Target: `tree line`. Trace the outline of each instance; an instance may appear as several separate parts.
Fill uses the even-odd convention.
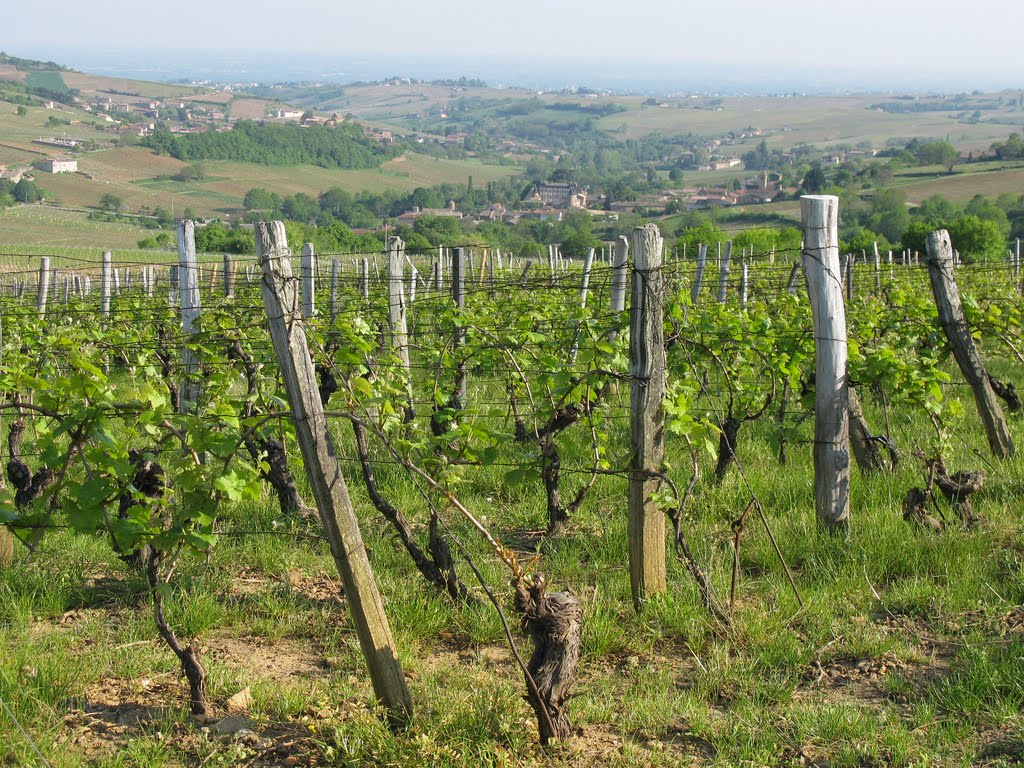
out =
[[[227,160],[265,165],[314,165],[325,168],[358,169],[374,168],[399,153],[400,149],[385,146],[368,140],[357,125],[343,124],[333,128],[322,126],[273,125],[250,121],[238,121],[232,131],[213,131],[176,135],[164,130],[155,131],[139,143],[161,154],[166,154],[186,162],[200,160]]]

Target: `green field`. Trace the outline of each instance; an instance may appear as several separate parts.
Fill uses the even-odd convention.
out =
[[[904,170],[896,174],[892,186],[898,187],[906,194],[908,202],[914,204],[929,196],[938,194],[956,202],[963,202],[977,195],[996,197],[1004,193],[1016,195],[1024,194],[1024,163],[988,162],[955,166],[954,174],[948,174],[944,168],[927,167]]]
[[[84,248],[89,255],[94,255],[99,251],[113,249],[135,248],[138,240],[151,235],[152,231],[124,222],[106,222],[89,220],[86,212],[63,210],[41,205],[11,207],[0,211],[0,251],[11,252],[11,246],[17,246],[19,251],[40,252],[39,248]],[[50,251],[42,251],[46,255],[50,255]]]

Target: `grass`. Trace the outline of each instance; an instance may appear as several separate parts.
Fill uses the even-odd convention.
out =
[[[1007,192],[1018,196],[1024,188],[1024,164],[1011,162],[986,162],[955,166],[953,174],[948,173],[945,168],[930,167],[906,170],[895,175],[893,186],[901,188],[910,203],[919,203],[929,196],[938,194],[955,202],[964,202],[978,195],[994,198]]]
[[[305,764],[447,766],[826,765],[838,766],[1011,765],[1024,757],[1022,653],[1024,649],[1024,538],[1018,509],[1024,501],[1024,458],[993,465],[975,506],[981,522],[971,529],[935,533],[904,522],[901,507],[907,488],[922,483],[921,468],[908,451],[928,441],[928,426],[914,414],[896,412],[893,435],[904,455],[893,474],[852,475],[853,523],[848,540],[823,534],[814,523],[809,424],[790,449],[790,462],[777,464],[772,418],[744,426],[738,447],[743,476],[734,470],[720,486],[701,480],[689,509],[686,532],[699,560],[707,565],[720,596],[728,593],[733,521],[754,491],[761,500],[805,602],[799,607],[762,524],[749,520],[741,542],[735,632],[729,636],[710,627],[686,571],[669,558],[669,590],[635,615],[627,581],[624,479],[603,475],[567,536],[547,543],[538,563],[556,588],[571,587],[584,605],[583,657],[571,714],[580,736],[546,751],[539,748],[520,676],[503,644],[501,626],[490,606],[459,608],[424,585],[369,502],[352,464],[344,466],[418,712],[408,732],[392,735],[379,718],[325,546],[301,520],[283,520],[270,498],[250,503],[229,514],[224,527],[281,534],[222,537],[209,560],[186,558],[168,604],[174,625],[198,637],[216,706],[247,685],[253,689],[253,730]],[[238,765],[262,754],[248,741],[217,736],[186,717],[174,659],[154,641],[143,584],[100,540],[56,532],[37,556],[0,572],[0,692],[53,765]],[[509,542],[545,522],[540,488],[507,486],[503,468],[468,468],[458,494]],[[946,394],[964,406],[952,423],[951,469],[981,466],[987,453],[967,388],[954,384]],[[419,527],[425,521],[425,505],[396,468],[383,463],[376,474],[382,490]],[[467,532],[458,528],[504,605],[510,601],[505,573]],[[30,765],[31,750],[7,720],[0,719],[0,760]],[[670,436],[668,462],[675,468],[688,466],[682,446]],[[499,394],[486,380],[471,378],[471,394],[482,399]],[[884,419],[875,398],[864,397],[868,418],[878,429]],[[340,455],[351,456],[348,429],[335,424]],[[999,374],[1017,379],[1024,371],[1012,361],[998,360]],[[626,445],[626,423],[618,421],[611,444]],[[1020,414],[1011,416],[1011,430],[1020,431]]]

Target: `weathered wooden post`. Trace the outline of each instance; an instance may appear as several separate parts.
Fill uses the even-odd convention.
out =
[[[108,319],[110,314],[111,300],[112,276],[112,255],[110,251],[105,251],[102,256],[101,277],[101,314],[104,320]]]
[[[50,258],[43,256],[40,261],[37,301],[37,310],[40,317],[44,317],[46,312],[46,308],[49,289],[50,273]]]
[[[748,265],[745,259],[742,263],[740,294],[741,309],[745,310],[747,308],[748,294]]]
[[[452,259],[450,271],[451,293],[455,307],[461,312],[465,307],[465,278],[467,263],[467,248],[457,247],[452,250]],[[456,409],[464,409],[467,403],[468,389],[465,362],[460,360],[457,372],[458,391]],[[454,343],[457,348],[465,345],[466,331],[460,326],[456,328]]]
[[[804,234],[802,261],[812,308],[816,358],[815,377],[815,410],[814,469],[815,507],[819,523],[828,530],[846,530],[849,525],[850,452],[846,369],[848,356],[846,323],[840,275],[838,227],[838,198],[830,195],[801,196],[801,212]]]
[[[727,284],[730,271],[732,251],[733,244],[731,240],[726,242],[724,252],[720,258],[720,267],[719,282],[717,296],[717,302],[722,303],[726,300],[727,290]]]
[[[229,254],[223,254],[223,277],[224,297],[230,299],[234,298],[234,289],[235,277],[233,257]]]
[[[651,498],[662,482],[650,473],[662,471],[665,447],[665,413],[663,407],[666,385],[666,360],[663,336],[663,314],[662,237],[656,225],[648,224],[633,231],[632,246],[634,262],[630,312],[631,446],[628,528],[631,584],[634,606],[638,611],[650,596],[666,591],[665,514]]]
[[[315,251],[312,243],[306,242],[302,248],[300,270],[301,278],[302,316],[307,319],[313,316],[315,312],[315,298],[314,265]]]
[[[339,311],[338,290],[339,286],[340,264],[339,258],[335,257],[332,259],[330,293],[330,317],[332,325],[336,319]]]
[[[303,325],[297,305],[284,224],[276,222],[258,222],[255,230],[258,257],[263,274],[262,293],[270,324],[272,340],[291,410],[291,417],[307,474],[330,549],[343,585],[343,592],[351,612],[358,640],[369,670],[375,694],[387,711],[393,724],[403,724],[411,719],[413,707],[383,604],[368,558],[319,396],[317,375],[309,353]]]
[[[992,453],[999,458],[1008,458],[1014,455],[1014,446],[1001,408],[990,383],[988,375],[965,318],[957,284],[953,276],[953,254],[948,231],[938,230],[929,234],[926,239],[927,260],[930,282],[938,310],[940,322],[949,341],[955,358],[965,379],[971,387],[979,414],[984,425]]]
[[[392,346],[398,356],[405,375],[408,401],[406,405],[406,419],[411,420],[414,416],[412,401],[412,387],[407,325],[407,310],[403,291],[404,275],[405,244],[398,236],[388,237],[387,248],[387,277],[390,333]]]
[[[595,252],[594,248],[590,248],[583,265],[580,292],[580,303],[582,308],[586,307],[587,298],[590,278]]]
[[[705,244],[699,244],[696,271],[693,284],[690,291],[691,304],[696,305],[698,302],[707,260],[707,254],[708,246]]]
[[[367,302],[369,298],[369,263],[367,258],[363,256],[362,263],[362,269],[360,285],[362,298]]]
[[[183,379],[180,390],[180,413],[188,413],[195,409],[201,385],[197,379],[199,367],[195,353],[189,346],[190,338],[195,332],[195,324],[200,314],[199,278],[195,247],[194,224],[193,220],[183,220],[178,222],[178,252],[179,258],[178,273],[182,328],[185,339],[182,350]]]
[[[612,255],[611,308],[612,313],[622,312],[625,308],[625,300],[628,277],[628,263],[629,241],[625,236],[620,236],[615,243],[614,251]]]

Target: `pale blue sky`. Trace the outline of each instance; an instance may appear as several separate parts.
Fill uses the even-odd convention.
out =
[[[5,0],[0,50],[61,60],[62,48],[135,49],[181,48],[275,52],[303,50],[320,54],[401,53],[486,57],[535,56],[616,60],[645,60],[747,67],[753,70],[852,70],[959,75],[960,82],[973,76],[1024,86],[1024,53],[1014,37],[1024,28],[1024,4],[1017,0],[870,0],[826,2],[799,0],[697,2],[693,0],[587,0],[516,0],[502,3],[479,0],[356,2],[345,0],[183,0],[144,4],[115,0],[25,2]]]

